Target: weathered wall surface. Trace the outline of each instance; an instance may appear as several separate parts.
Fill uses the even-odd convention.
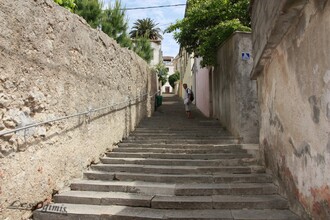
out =
[[[248,52],[251,54],[252,49],[251,34],[247,33],[236,32],[219,48],[217,56],[217,65],[214,70],[212,82],[213,96],[213,111],[214,117],[218,118],[223,126],[224,125],[235,137],[241,137],[244,143],[258,143],[259,123],[259,110],[257,100],[257,94],[256,81],[249,80],[253,62],[253,59],[246,60],[242,60],[242,52]]]
[[[90,28],[83,19],[54,4],[52,0],[19,0],[15,1],[0,1],[0,132],[23,126],[28,124],[73,114],[117,103],[122,103],[115,107],[106,109],[86,115],[48,124],[32,129],[0,137],[0,219],[26,219],[30,212],[7,209],[8,205],[17,200],[21,203],[34,203],[49,199],[53,191],[61,189],[69,184],[71,179],[81,177],[82,171],[92,162],[96,162],[101,154],[107,149],[112,149],[114,145],[129,133],[142,118],[151,113],[154,105],[140,95],[147,93],[152,94],[156,91],[155,78],[150,72],[148,65],[134,53],[117,45],[114,41],[101,32]],[[138,102],[132,101],[130,106],[126,107],[129,98],[139,97]]]
[[[207,117],[211,117],[212,115],[212,108],[210,94],[210,69],[208,68],[202,68],[200,65],[201,58],[195,58],[194,65],[194,74],[196,78],[196,88],[195,99],[196,107]]]
[[[267,4],[260,4],[260,1],[256,0],[251,0],[251,2],[256,2],[253,5],[253,12],[251,18],[254,22],[253,31],[252,33],[253,37],[254,63],[253,65],[252,78],[256,79],[257,75],[260,73],[270,57],[273,50],[279,43],[283,37],[290,27],[291,22],[287,22],[295,19],[298,17],[301,10],[304,6],[308,0],[297,0],[291,1],[285,0],[267,1]]]
[[[192,67],[194,64],[194,58],[191,57],[191,54],[187,53],[184,48],[181,49],[179,53],[179,57],[178,62],[180,62],[179,67],[181,68],[178,70],[181,74],[181,80],[182,84],[186,83],[189,89],[190,88],[196,95],[195,86],[195,79],[193,75],[192,74]],[[185,95],[185,92],[181,84],[179,94],[180,94],[183,99]]]
[[[330,105],[330,65],[328,56],[330,52],[330,1],[310,1],[303,7],[298,17],[292,18],[284,13],[290,13],[291,8],[273,8],[290,20],[284,20],[290,27],[283,36],[278,45],[272,52],[272,57],[264,67],[262,73],[258,76],[259,98],[261,106],[261,124],[260,141],[265,153],[266,164],[276,175],[284,193],[286,193],[291,203],[292,209],[301,215],[303,219],[330,219]],[[257,0],[253,6],[253,27],[260,25],[260,19],[266,20],[258,8],[266,8],[273,4],[273,0]],[[266,35],[268,27],[258,27],[260,31],[256,35]],[[293,1],[302,4],[306,1]],[[272,16],[271,20],[277,18]]]

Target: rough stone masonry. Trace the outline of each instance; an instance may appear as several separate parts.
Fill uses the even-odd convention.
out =
[[[128,134],[142,118],[152,110],[147,94],[153,94],[155,79],[147,64],[133,52],[119,46],[103,32],[93,29],[80,17],[57,5],[51,0],[17,0],[17,1],[0,1],[0,132],[24,126],[29,124],[53,119],[120,103],[114,107],[68,119],[51,123],[0,137],[0,211],[1,219],[24,219],[30,215],[30,211],[20,211],[16,209],[8,209],[9,204],[28,204],[29,207],[38,202],[48,200],[52,193],[68,185],[70,179],[80,177],[82,169],[97,161],[100,154],[108,148],[113,148],[115,143]]]

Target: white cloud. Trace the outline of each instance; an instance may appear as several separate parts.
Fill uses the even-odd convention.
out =
[[[149,18],[153,19],[155,23],[158,23],[158,27],[163,31],[172,23],[175,23],[179,19],[184,18],[185,6],[176,6],[178,7],[173,7],[155,8],[139,10],[126,10],[126,16],[128,17],[129,27],[130,29],[133,23],[138,19]],[[184,0],[179,0],[181,1],[175,0],[121,0],[122,6],[128,8],[145,7],[167,5],[171,5],[184,4],[187,2]],[[179,46],[173,38],[173,34],[165,34],[163,39],[162,44],[163,55],[168,56],[176,56],[179,50]],[[114,4],[115,0],[104,0],[104,6],[107,7],[109,3]]]

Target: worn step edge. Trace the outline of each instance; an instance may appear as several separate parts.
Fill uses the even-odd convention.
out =
[[[197,129],[194,131],[173,130],[158,130],[158,129],[154,131],[151,130],[147,131],[149,130],[140,131],[142,130],[136,131],[134,131],[129,134],[132,136],[204,136],[208,135],[212,136],[223,135],[232,135],[230,132],[221,130],[211,130],[207,129],[205,130]]]
[[[228,159],[216,159],[206,160],[194,159],[196,160],[190,159],[166,159],[144,158],[119,158],[103,157],[99,159],[101,160],[100,161],[105,164],[129,164],[152,165],[165,165],[174,166],[172,165],[179,166],[226,166],[249,165],[257,165],[258,160],[255,158],[250,158]]]
[[[155,195],[146,195],[134,193],[112,192],[106,192],[84,191],[68,191],[54,196],[54,201],[57,203],[68,203],[79,204],[102,205],[122,205],[126,206],[147,207],[151,207],[151,202]]]
[[[95,171],[90,171],[84,172],[84,176],[88,179],[93,180],[108,180],[131,181],[159,182],[174,183],[213,183],[211,182],[218,183],[227,183],[231,182],[235,183],[239,182],[250,183],[271,183],[272,179],[271,175],[267,174],[227,174],[225,173],[213,175],[184,175],[166,174],[150,173],[152,174],[136,173],[109,172]]]
[[[214,136],[210,135],[201,136],[193,135],[189,135],[171,136],[160,136],[162,135],[154,136],[142,136],[130,135],[130,136],[124,139],[123,141],[128,140],[144,140],[148,141],[155,140],[168,140],[169,138],[172,140],[207,140],[230,139],[234,139],[235,137],[231,135],[218,135]]]
[[[264,219],[271,220],[301,220],[301,218],[294,213],[289,210],[259,210],[251,209],[249,210],[233,210],[231,211],[233,218],[233,220],[266,220]]]
[[[288,201],[278,195],[271,195],[263,196],[265,195],[233,196],[225,196],[221,195],[209,196],[168,196],[146,195],[127,193],[101,192],[86,191],[69,191],[55,196],[53,200],[57,203],[83,204],[94,205],[120,205],[134,207],[147,207],[159,209],[247,209],[251,208],[258,209],[288,209]]]
[[[129,147],[131,148],[123,147],[125,148],[120,147],[119,148],[115,148],[110,152],[143,152],[162,153],[190,153],[194,154],[199,153],[197,154],[206,153],[233,153],[231,154],[240,153],[245,153],[248,151],[243,149],[239,149],[211,148],[192,149],[186,148],[176,148],[156,147]]]
[[[172,138],[162,138],[142,139],[123,139],[122,142],[126,142],[131,143],[131,142],[142,143],[211,143],[209,144],[216,143],[236,143],[232,141],[236,141],[240,139],[233,137],[217,137],[215,138],[203,138],[205,139],[199,138],[183,138],[185,139],[179,138],[178,139]]]
[[[132,153],[120,152],[107,152],[106,155],[107,157],[116,158],[120,157],[133,158],[149,158],[170,159],[206,159],[204,160],[213,159],[230,159],[247,158],[251,158],[254,157],[250,154],[245,153],[239,154],[223,153],[203,154],[195,154],[175,153],[156,153],[148,152],[140,153],[136,153],[130,152]]]
[[[231,136],[233,135],[228,132],[216,132],[208,131],[200,132],[202,131],[196,132],[185,132],[179,131],[181,132],[174,131],[176,132],[134,132],[130,133],[130,137],[172,137],[183,137],[181,136],[188,137],[186,136],[204,137],[213,136],[211,137],[220,136]]]
[[[243,146],[245,145],[232,143],[215,144],[209,143],[211,144],[204,144],[184,143],[176,143],[172,144],[158,143],[139,143],[129,142],[123,143],[125,142],[121,142],[117,144],[120,147],[132,147],[136,148],[140,147],[163,148],[174,148],[181,149],[181,148],[185,149],[185,148],[189,149],[193,149],[198,148],[196,149],[210,148],[214,148],[232,149],[243,149]]]
[[[238,174],[242,173],[246,174],[253,173],[265,173],[265,167],[263,166],[212,166],[208,167],[206,166],[202,167],[198,166],[178,166],[156,165],[150,165],[128,164],[98,164],[90,166],[92,170],[104,171],[113,172],[130,172],[147,173],[170,174],[205,174],[228,173],[234,173]]]
[[[289,210],[253,210],[255,209],[247,210],[218,210],[214,209],[204,210],[174,210],[154,209],[138,207],[114,206],[81,205],[77,205],[61,203],[59,204],[51,204],[40,209],[34,212],[34,220],[88,220],[126,219],[127,220],[168,219],[176,220],[174,219],[191,219],[208,220],[212,219],[223,220],[287,220],[300,220],[300,218]]]
[[[253,195],[243,196],[221,195],[215,195],[213,196],[156,196],[152,199],[151,204],[151,208],[164,209],[228,209],[284,209],[288,209],[288,201],[278,195]]]
[[[156,127],[151,125],[144,125],[144,127],[140,127],[131,132],[133,134],[137,133],[138,134],[142,133],[159,134],[167,134],[165,133],[171,134],[175,134],[173,133],[180,134],[185,134],[189,133],[196,134],[203,134],[209,132],[212,134],[221,134],[223,133],[228,135],[229,131],[218,127],[200,126],[194,126],[191,124],[184,127],[178,127],[160,126]]]
[[[211,140],[207,139],[203,140],[185,140],[187,141],[181,140],[182,141],[168,139],[166,140],[129,140],[125,141],[124,139],[121,143],[128,144],[133,144],[136,146],[141,146],[142,144],[151,145],[175,145],[173,144],[180,145],[184,145],[182,144],[188,145],[192,144],[197,145],[207,145],[214,144],[212,145],[229,144],[238,144],[242,141],[240,139],[220,140]]]
[[[233,220],[232,215],[230,210],[170,210],[154,209],[139,207],[115,206],[80,205],[69,204],[63,203],[57,204],[52,204],[45,207],[34,212],[34,220],[94,220],[121,219],[134,220],[161,219],[198,219],[202,220],[204,219]],[[65,210],[61,213],[55,210],[61,209],[61,208]]]
[[[263,194],[266,195],[277,194],[278,190],[274,184],[270,183],[215,183],[211,184],[201,183],[180,184],[174,183],[157,183],[153,182],[133,181],[110,181],[88,180],[79,180],[81,181],[76,181],[71,184],[71,190],[86,191],[118,192],[137,193],[141,193],[149,195],[155,194],[156,195],[179,195],[183,196],[198,195],[261,195]]]

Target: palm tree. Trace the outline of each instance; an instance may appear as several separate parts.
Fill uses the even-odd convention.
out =
[[[133,24],[132,31],[128,34],[130,34],[131,38],[146,37],[149,39],[154,40],[162,40],[163,38],[161,34],[160,35],[161,29],[156,27],[158,24],[159,23],[155,24],[153,20],[149,18],[144,18],[146,19],[139,19]]]

